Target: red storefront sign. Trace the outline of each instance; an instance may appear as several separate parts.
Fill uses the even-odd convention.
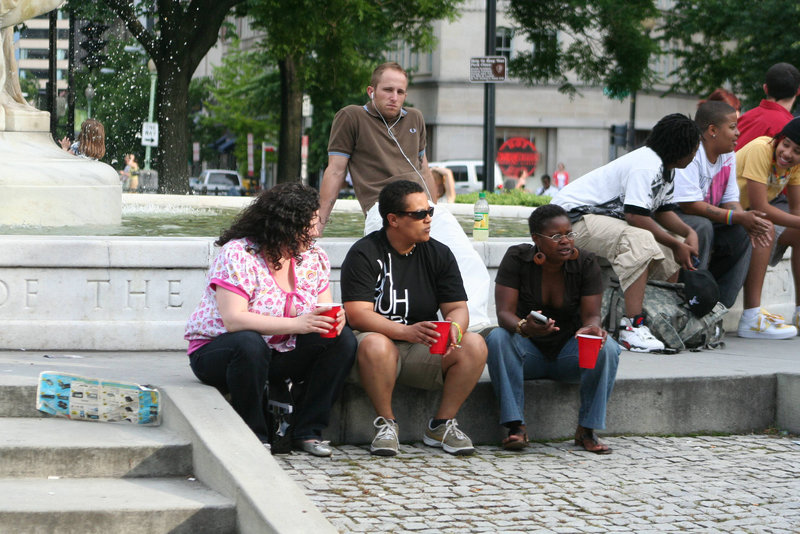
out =
[[[522,137],[509,138],[498,150],[497,163],[504,176],[517,177],[521,171],[525,171],[531,176],[534,172],[540,156],[534,143]]]

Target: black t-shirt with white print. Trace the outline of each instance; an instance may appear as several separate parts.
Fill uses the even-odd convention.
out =
[[[348,252],[341,268],[341,287],[342,301],[365,301],[374,303],[374,311],[393,321],[411,325],[423,321],[436,321],[440,303],[466,301],[467,297],[455,258],[447,246],[433,239],[417,244],[410,254],[402,255],[392,248],[386,237],[385,230],[381,229],[371,233],[355,243]]]

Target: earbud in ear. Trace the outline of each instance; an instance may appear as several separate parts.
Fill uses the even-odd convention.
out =
[[[370,99],[374,101],[374,92],[373,92],[369,94]]]

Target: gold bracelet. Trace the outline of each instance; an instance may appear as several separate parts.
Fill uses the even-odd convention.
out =
[[[517,334],[521,335],[523,337],[528,338],[529,336],[522,331],[522,326],[526,323],[527,319],[523,318],[517,323],[516,328],[515,330]]]

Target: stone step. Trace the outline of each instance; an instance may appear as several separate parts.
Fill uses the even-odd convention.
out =
[[[0,477],[165,477],[186,476],[192,474],[192,454],[190,442],[164,428],[121,424],[78,421],[52,417],[40,418],[0,418]]]
[[[0,385],[0,417],[43,417],[48,415],[36,410],[36,393],[37,389],[34,381],[34,385]]]
[[[618,377],[608,404],[606,434],[673,434],[680,435],[715,432],[746,433],[775,425],[777,407],[792,401],[777,394],[777,377],[774,373],[765,375],[685,377]],[[567,438],[574,434],[579,410],[580,397],[578,385],[542,379],[526,381],[524,385],[525,415],[529,422],[527,431],[531,438],[549,440]],[[341,401],[334,405],[330,425],[323,436],[335,443],[364,444],[372,440],[375,430],[373,426],[374,408],[361,386],[347,384],[344,388]],[[476,386],[460,409],[457,417],[460,428],[477,444],[494,444],[502,440],[506,432],[499,424],[499,407],[491,385],[486,375]],[[394,412],[399,425],[400,442],[420,441],[427,421],[440,401],[441,393],[396,386],[392,398]],[[623,358],[633,358],[632,353],[623,352]]]
[[[0,531],[18,534],[53,532],[105,533],[116,532],[152,534],[157,533],[236,533],[236,512],[234,504],[228,499],[209,489],[200,482],[183,478],[129,479],[90,478],[80,479],[60,479],[6,478],[0,480]]]

